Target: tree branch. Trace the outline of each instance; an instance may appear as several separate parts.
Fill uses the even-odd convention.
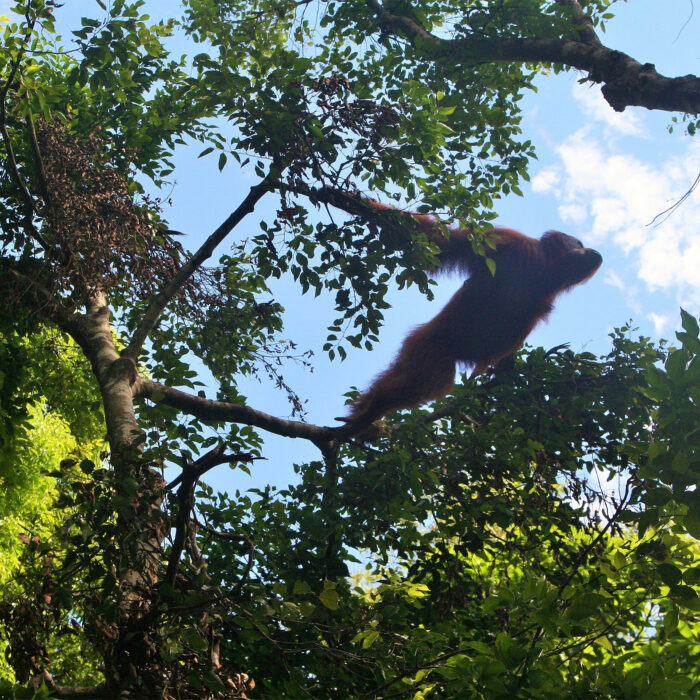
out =
[[[215,249],[246,215],[252,212],[260,199],[268,192],[272,190],[276,181],[280,174],[280,169],[274,162],[269,173],[261,182],[251,188],[247,196],[237,208],[207,239],[199,249],[177,272],[161,291],[152,298],[140,324],[134,333],[129,345],[121,355],[136,360],[145,340],[156,325],[163,311],[169,302],[178,292],[182,286],[213,253]]]
[[[222,457],[225,457],[223,445],[219,444],[195,462],[188,465],[183,471],[181,484],[177,494],[178,506],[174,524],[175,534],[164,578],[164,583],[174,588],[181,557],[189,531],[190,513],[194,506],[194,494],[195,486],[200,475],[221,462]]]
[[[106,685],[102,684],[95,686],[83,687],[61,686],[51,684],[47,684],[51,690],[51,695],[56,698],[71,700],[79,699],[86,700],[103,700],[108,697]]]
[[[264,458],[255,456],[249,453],[224,454],[220,445],[209,453],[192,464],[186,465],[183,469],[182,473],[165,486],[163,490],[170,491],[179,484],[184,481],[191,481],[196,482],[208,471],[222,464],[237,462],[249,463]]]
[[[447,225],[435,216],[431,214],[416,213],[370,199],[359,192],[349,191],[326,185],[318,188],[310,187],[302,183],[297,183],[291,191],[307,197],[314,204],[322,203],[331,205],[351,215],[360,217],[366,221],[372,221],[382,226],[406,228],[434,229]]]
[[[21,176],[10,135],[7,128],[7,97],[13,85],[33,31],[36,19],[27,18],[27,29],[20,49],[15,59],[10,62],[11,69],[5,83],[0,89],[0,132],[7,154],[7,168],[12,179],[18,188],[26,208],[25,217],[25,229],[28,235],[39,243],[42,248],[48,251],[49,247],[33,223],[32,216],[37,209],[36,203]]]
[[[34,120],[30,110],[28,111],[27,120],[27,129],[36,167],[39,184],[42,195],[46,206],[51,204],[47,179],[46,171],[38,141]]]
[[[584,12],[578,0],[556,0],[559,5],[568,9],[572,18],[576,24],[576,29],[581,41],[595,45],[601,45],[600,40],[596,33],[591,17]]]
[[[231,422],[258,427],[272,433],[287,437],[308,439],[319,447],[337,438],[341,428],[332,428],[313,425],[297,421],[281,419],[246,406],[222,401],[216,401],[193,395],[156,382],[141,379],[137,379],[132,388],[135,398],[147,398],[157,403],[162,403],[177,409],[187,414],[203,420],[221,422]]]
[[[64,332],[71,336],[77,341],[76,335],[80,334],[79,316],[62,305],[59,299],[42,285],[26,273],[15,268],[12,262],[3,258],[0,262],[0,278],[5,284],[0,285],[0,292],[9,295],[11,301],[18,301],[25,304],[40,316],[53,322]],[[22,285],[23,289],[13,289],[11,279]],[[22,302],[23,297],[26,301]]]
[[[652,63],[642,64],[624,53],[609,48],[591,38],[592,27],[584,31],[585,41],[542,37],[523,38],[517,37],[486,37],[473,35],[458,39],[441,39],[430,33],[411,18],[391,13],[377,0],[366,0],[368,6],[377,14],[382,28],[385,32],[406,38],[416,50],[430,60],[452,66],[461,63],[524,62],[543,63],[556,63],[585,71],[592,82],[601,83],[603,95],[613,109],[621,112],[628,106],[640,106],[667,111],[679,111],[692,114],[700,113],[700,78],[693,75],[669,78],[658,73]],[[566,1],[567,6],[574,7],[573,2]]]

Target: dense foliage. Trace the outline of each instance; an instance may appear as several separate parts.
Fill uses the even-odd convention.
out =
[[[8,697],[161,698],[694,697],[698,692],[700,549],[699,446],[700,344],[697,321],[685,312],[674,346],[656,346],[627,329],[614,332],[607,357],[535,349],[501,363],[492,374],[464,383],[447,401],[389,418],[373,444],[339,440],[333,429],[267,415],[243,393],[241,380],[254,374],[286,388],[296,411],[299,399],[284,380],[284,359],[295,351],[282,337],[282,306],[269,300],[269,279],[289,274],[306,291],[333,296],[337,313],[324,342],[331,357],[375,343],[390,286],[415,283],[427,294],[435,250],[418,231],[359,216],[344,222],[313,216],[319,187],[366,192],[470,222],[476,250],[486,251],[494,200],[519,188],[534,148],[520,128],[519,100],[542,68],[583,70],[615,109],[637,104],[684,113],[692,135],[700,109],[697,77],[668,78],[601,43],[598,33],[612,2],[561,0],[339,2],[335,0],[187,0],[182,17],[152,23],[140,2],[96,2],[94,18],[83,18],[69,51],[55,28],[65,9],[53,0],[21,0],[0,23],[0,291],[0,640],[5,652],[1,691]],[[243,172],[257,178],[239,203],[222,202],[221,224],[193,254],[166,222],[169,187],[180,148],[216,154],[222,177]],[[316,445],[319,460],[299,466],[297,485],[231,494],[215,492],[201,478],[221,464],[244,469],[264,455],[264,431]],[[206,266],[216,247],[271,193],[279,197],[277,212],[249,241]]]

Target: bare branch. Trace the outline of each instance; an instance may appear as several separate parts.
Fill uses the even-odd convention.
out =
[[[9,63],[12,66],[4,85],[0,89],[0,100],[3,111],[3,122],[4,120],[4,107],[9,91],[13,84],[23,57],[27,49],[27,46],[36,22],[36,18],[31,19],[27,18],[27,30],[23,38],[22,45],[16,57]]]
[[[7,117],[4,99],[0,104],[0,132],[7,154],[7,169],[12,179],[20,192],[21,198],[24,203],[25,211],[24,215],[25,221],[25,229],[30,236],[39,243],[44,250],[48,250],[49,246],[36,228],[32,220],[33,213],[37,211],[37,205],[22,177],[19,171],[19,168],[9,132],[7,128]]]
[[[314,204],[322,203],[331,205],[349,214],[360,217],[366,221],[372,221],[381,226],[394,227],[411,230],[417,228],[425,232],[440,229],[448,226],[435,216],[431,214],[423,214],[401,209],[392,205],[388,205],[369,198],[357,191],[349,191],[326,185],[318,188],[310,187],[302,183],[296,183],[292,191],[305,196]],[[435,237],[429,234],[429,238],[435,242]]]
[[[254,563],[255,545],[253,541],[246,536],[244,538],[248,545],[248,555],[246,568],[235,587],[232,591],[230,595],[237,597],[241,593],[243,586],[248,579]]]
[[[647,226],[658,226],[665,222],[683,203],[687,199],[688,199],[700,183],[700,173],[698,175],[689,189],[675,202],[669,207],[655,216]]]
[[[338,437],[339,429],[312,425],[298,421],[281,419],[249,407],[222,401],[216,401],[193,395],[165,385],[139,378],[132,387],[135,398],[147,398],[180,410],[185,413],[204,420],[219,422],[231,422],[258,427],[272,433],[287,437],[308,439],[318,446],[323,445]]]
[[[105,684],[101,684],[93,686],[80,687],[72,686],[62,686],[56,685],[49,673],[45,671],[36,679],[45,684],[50,689],[52,697],[64,699],[103,700],[107,697],[107,689]]]
[[[7,116],[4,98],[0,105],[0,132],[7,154],[6,166],[11,178],[19,190],[25,208],[24,217],[24,228],[28,235],[32,238],[45,250],[49,251],[49,246],[34,224],[33,219],[33,214],[38,211],[37,203],[32,196],[20,173],[14,150],[9,132],[7,128]]]
[[[185,281],[189,279],[213,253],[215,249],[246,215],[252,212],[258,202],[265,194],[273,189],[275,180],[280,174],[280,168],[273,163],[269,173],[261,182],[251,188],[247,196],[237,208],[207,239],[199,249],[177,272],[161,291],[152,298],[140,324],[134,333],[131,342],[122,354],[126,357],[136,360],[146,339],[157,323],[163,311],[172,298],[178,293]]]

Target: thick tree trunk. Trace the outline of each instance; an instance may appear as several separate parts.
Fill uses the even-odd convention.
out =
[[[118,693],[127,689],[132,697],[150,697],[162,683],[157,645],[153,641],[149,620],[157,590],[163,525],[160,505],[162,481],[160,475],[144,459],[142,452],[142,434],[135,415],[132,387],[138,375],[133,360],[121,358],[114,343],[110,321],[110,314],[104,298],[100,295],[94,298],[87,312],[76,324],[74,335],[90,362],[101,391],[115,485],[114,510],[117,518],[115,550],[117,554],[117,593],[113,600],[112,619],[86,621],[104,660],[108,692]]]

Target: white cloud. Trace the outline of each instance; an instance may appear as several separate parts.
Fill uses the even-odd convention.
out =
[[[572,222],[578,226],[583,225],[587,217],[587,209],[582,203],[571,203],[569,204],[564,204],[559,208],[560,214],[563,220]]]
[[[533,180],[533,191],[553,195],[558,201],[558,212],[563,221],[571,225],[583,239],[595,245],[602,242],[616,246],[630,258],[638,278],[651,290],[667,290],[686,302],[695,311],[700,310],[700,189],[684,201],[672,214],[649,225],[655,217],[678,201],[694,182],[700,169],[700,143],[690,141],[683,155],[659,156],[652,162],[622,151],[612,131],[629,135],[643,135],[644,131],[635,114],[620,120],[610,108],[603,109],[600,103],[605,104],[597,89],[590,89],[584,94],[577,90],[575,96],[585,113],[609,127],[601,131],[596,123],[588,123],[555,148],[559,161],[544,168]],[[618,274],[606,280],[615,287],[622,281]],[[662,316],[648,316],[655,324],[661,323]],[[632,285],[625,283],[626,292],[630,293]]]
[[[603,97],[598,86],[577,84],[574,89],[573,96],[582,112],[590,118],[602,123],[613,132],[617,132],[624,135],[630,135],[642,137],[648,136],[647,131],[638,114],[632,111],[617,112],[613,110]]]
[[[607,268],[604,280],[605,284],[609,285],[619,290],[624,298],[627,305],[635,314],[639,314],[643,313],[643,308],[639,301],[639,290],[637,284],[628,285],[614,269]]]
[[[555,188],[563,178],[563,171],[560,167],[554,166],[548,166],[535,175],[535,176],[532,180],[532,187],[534,192],[546,192]]]
[[[610,285],[620,290],[621,291],[625,291],[626,285],[617,273],[611,269],[606,270],[605,283]]]
[[[676,322],[676,318],[669,315],[661,314],[657,314],[653,312],[649,312],[646,317],[648,319],[653,323],[656,334],[660,336],[664,334],[667,328],[672,327],[672,323]]]

